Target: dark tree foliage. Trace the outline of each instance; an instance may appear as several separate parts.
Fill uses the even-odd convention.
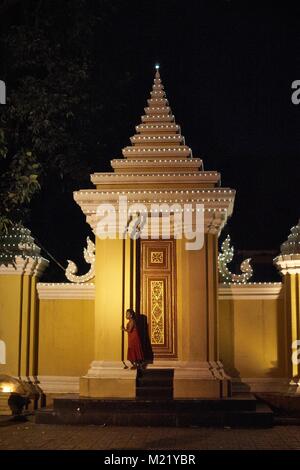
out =
[[[6,233],[10,226],[23,220],[24,216],[28,211],[28,205],[33,195],[40,187],[38,180],[38,174],[40,166],[32,152],[21,147],[16,151],[12,153],[7,145],[4,132],[0,128],[0,169],[1,173],[0,188],[0,233]]]
[[[63,264],[68,257],[80,256],[89,229],[72,198],[73,190],[90,186],[89,175],[95,169],[108,168],[108,161],[99,159],[99,154],[107,152],[108,142],[113,136],[114,121],[107,122],[105,115],[120,104],[120,97],[117,92],[115,102],[110,93],[113,70],[109,66],[109,57],[106,53],[105,33],[109,28],[113,16],[120,7],[119,2],[80,0],[25,0],[21,2],[3,2],[0,6],[2,28],[1,45],[4,68],[2,74],[8,86],[7,105],[1,107],[0,132],[0,231],[5,231],[11,223],[24,223]],[[115,78],[115,89],[121,91],[128,81],[128,74],[123,74],[124,79]],[[72,239],[72,233],[80,231],[80,235]]]
[[[9,88],[6,108],[1,117],[1,125],[12,148],[17,151],[21,148],[30,148],[40,164],[40,177],[42,181],[49,172],[58,176],[63,180],[67,177],[67,183],[81,178],[82,172],[88,170],[88,156],[94,141],[91,141],[92,93],[90,82],[91,72],[91,62],[90,45],[95,20],[90,16],[82,14],[86,2],[81,0],[59,2],[46,0],[37,2],[25,2],[24,22],[10,27],[2,39],[6,64],[6,78]]]

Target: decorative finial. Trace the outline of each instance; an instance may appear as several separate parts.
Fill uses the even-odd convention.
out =
[[[155,65],[156,72],[155,75],[155,79],[160,79],[160,75],[159,70],[160,66],[157,62]]]

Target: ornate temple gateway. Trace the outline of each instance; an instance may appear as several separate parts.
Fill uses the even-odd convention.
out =
[[[66,283],[39,283],[38,278],[47,265],[28,231],[10,233],[0,242],[3,251],[0,270],[0,334],[1,356],[0,373],[38,383],[49,399],[53,394],[78,393],[83,397],[112,398],[135,398],[149,381],[167,384],[170,397],[181,399],[196,398],[223,398],[238,390],[271,391],[298,390],[299,366],[291,360],[299,326],[299,272],[299,226],[293,228],[288,241],[282,245],[282,252],[274,261],[283,276],[283,283],[248,283],[252,270],[248,260],[244,262],[242,275],[231,274],[226,265],[232,254],[229,238],[223,243],[218,265],[218,238],[233,210],[235,191],[221,186],[219,172],[204,171],[201,159],[193,156],[171,111],[160,76],[157,69],[147,106],[129,146],[122,149],[123,157],[111,159],[112,172],[90,175],[95,188],[74,192],[74,199],[79,205],[95,235],[95,245],[90,239],[83,256],[91,266],[87,273],[77,274],[76,264],[69,262]],[[127,335],[121,329],[125,322],[125,310],[134,309],[143,328],[143,341],[148,347],[148,366],[142,377],[134,370],[126,368]],[[15,249],[15,264],[10,263],[4,256],[6,244]],[[185,232],[180,237],[183,220]],[[164,230],[168,221],[168,237]],[[103,220],[108,221],[105,233]],[[227,283],[220,283],[221,276]]]
[[[79,204],[96,236],[95,357],[87,374],[80,381],[82,394],[90,396],[135,396],[136,372],[124,371],[121,360],[123,356],[123,343],[120,330],[124,309],[130,307],[147,317],[150,340],[154,356],[153,367],[174,369],[174,397],[220,396],[227,393],[227,381],[222,365],[219,361],[218,343],[217,272],[217,238],[227,219],[232,214],[235,191],[220,187],[220,173],[203,171],[202,159],[192,157],[192,150],[187,146],[169,105],[160,76],[157,69],[148,105],[129,147],[123,148],[123,158],[111,160],[113,173],[96,173],[90,176],[96,189],[79,191],[74,194],[75,201]],[[151,215],[149,222],[151,229],[148,239],[126,240],[119,236],[114,239],[101,239],[97,237],[98,209],[101,204],[111,204],[119,214],[119,196],[126,196],[128,204],[142,204]],[[185,238],[175,239],[174,219],[169,239],[162,239],[162,220],[169,208],[175,204],[179,211],[188,206],[191,212],[196,211],[200,203],[204,214],[204,246],[195,250],[187,250]],[[157,207],[157,217],[151,210],[151,205]],[[196,231],[195,219],[191,224]]]

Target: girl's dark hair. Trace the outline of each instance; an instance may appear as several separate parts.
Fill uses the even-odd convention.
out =
[[[136,315],[133,309],[129,308],[125,311],[128,312],[129,312],[132,318],[135,319]]]

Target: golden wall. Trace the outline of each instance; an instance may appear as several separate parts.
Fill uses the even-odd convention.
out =
[[[93,284],[82,285],[58,284],[47,285],[39,283],[36,288],[38,292],[36,309],[38,321],[32,334],[38,336],[38,342],[30,339],[32,327],[25,330],[24,323],[26,317],[29,290],[25,288],[25,277],[5,275],[1,276],[0,289],[0,339],[5,341],[7,349],[7,364],[0,366],[0,373],[8,373],[16,376],[21,363],[21,375],[26,375],[23,371],[20,353],[20,332],[25,331],[29,340],[29,356],[36,354],[31,349],[36,343],[37,351],[37,361],[34,374],[30,369],[29,374],[45,377],[78,377],[85,375],[95,357],[95,288]],[[220,358],[229,374],[238,379],[251,378],[276,380],[288,376],[288,337],[282,283],[274,284],[251,284],[243,286],[219,286],[219,322],[218,326],[219,336],[219,350]],[[190,331],[188,320],[182,326],[182,318],[193,311],[193,294],[202,295],[198,288],[189,296],[183,295],[182,287],[184,280],[188,281],[191,267],[190,262],[184,274],[183,266],[179,270],[178,284],[179,292],[177,309],[178,315],[177,330],[182,339],[178,352],[181,359],[188,359],[189,345],[185,342],[191,343],[190,347],[202,337],[195,331]],[[202,324],[199,317],[199,328],[208,328]],[[178,250],[178,268],[180,265],[180,250]],[[34,305],[34,299],[31,300],[30,311]],[[120,320],[115,328],[120,331]]]
[[[22,303],[23,277],[12,274],[0,276],[0,339],[5,342],[6,348],[6,364],[0,364],[0,374],[15,375],[19,375],[20,371],[20,332],[21,328],[20,325],[21,321]]]
[[[224,287],[219,290],[219,333],[220,359],[228,373],[233,377],[250,378],[282,378],[287,376],[286,339],[286,323],[284,309],[284,304],[281,284],[273,284],[264,285],[256,284],[242,286]]]
[[[287,377],[286,338],[286,327],[281,283],[264,285],[254,284],[243,286],[220,287],[219,292],[219,339],[220,359],[223,363],[227,372],[234,378],[263,378],[267,379]],[[40,299],[39,352],[38,373],[42,376],[80,376],[86,373],[94,357],[94,301],[78,299]],[[197,341],[197,336],[194,330],[193,335],[193,341]],[[188,324],[186,326],[186,336],[189,336]],[[178,329],[181,333],[180,315]],[[187,310],[188,301],[184,310]]]
[[[217,315],[217,307],[216,303],[217,289],[217,274],[216,269],[206,269],[207,265],[217,266],[216,261],[214,258],[216,251],[216,237],[212,235],[205,235],[205,240],[204,247],[200,250],[186,250],[185,247],[186,240],[178,240],[176,245],[177,255],[176,259],[177,265],[177,324],[178,346],[178,356],[179,360],[186,361],[192,360],[201,361],[215,360],[217,353],[217,347],[216,343],[217,335],[217,327],[216,323]]]
[[[80,376],[86,373],[94,356],[94,300],[72,299],[47,299],[40,301],[39,310],[39,334],[38,375],[45,376]]]

